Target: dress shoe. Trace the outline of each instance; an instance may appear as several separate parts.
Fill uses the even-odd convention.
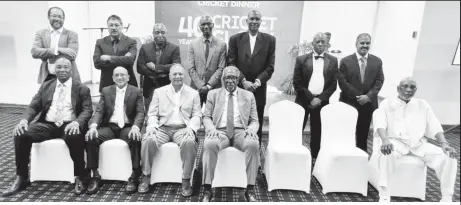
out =
[[[213,195],[211,191],[211,190],[207,191],[204,191],[204,194],[202,199],[201,202],[211,202],[213,199]]]
[[[128,180],[126,187],[126,192],[127,194],[131,194],[137,191],[138,187],[139,181],[136,177],[130,177]]]
[[[92,194],[96,193],[98,190],[100,185],[101,177],[99,176],[95,177],[92,177],[90,180],[88,187],[88,189],[86,193],[91,195]]]
[[[75,187],[74,192],[76,195],[80,195],[84,192],[86,188],[81,178],[77,176],[76,178],[75,176]]]
[[[150,180],[150,176],[145,176],[147,175],[142,174],[141,178],[141,182],[138,187],[138,192],[141,193],[147,193],[149,190]]]
[[[191,196],[193,192],[193,190],[190,183],[190,179],[182,179],[182,190],[181,192],[182,196],[187,197]]]
[[[247,190],[245,193],[245,198],[247,202],[255,202],[257,201],[255,195],[254,191],[252,190]]]
[[[29,181],[28,177],[18,176],[16,176],[16,178],[12,185],[4,192],[3,191],[2,197],[6,197],[12,195],[13,195],[22,190],[26,189],[26,187],[30,185],[30,181]]]

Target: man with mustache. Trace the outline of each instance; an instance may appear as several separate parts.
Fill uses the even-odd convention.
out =
[[[427,101],[413,97],[417,90],[417,83],[411,78],[404,78],[397,87],[398,96],[388,98],[382,101],[379,108],[375,112],[374,122],[373,126],[374,130],[374,135],[381,138],[382,142],[381,149],[378,155],[378,159],[374,165],[379,171],[379,179],[378,184],[379,188],[380,202],[390,202],[390,194],[387,186],[390,178],[398,166],[397,160],[403,156],[410,155],[418,158],[423,161],[426,165],[435,170],[437,178],[440,180],[440,186],[442,194],[441,202],[452,202],[452,197],[454,193],[457,170],[457,159],[458,155],[453,147],[451,147],[444,136],[444,132],[440,123],[436,117]],[[440,147],[427,142],[427,138],[438,141]]]
[[[2,195],[3,197],[15,194],[30,185],[28,170],[29,158],[31,153],[32,143],[36,143],[58,138],[62,138],[68,146],[70,155],[74,163],[75,186],[74,192],[77,196],[84,192],[85,188],[82,182],[82,177],[88,176],[85,170],[84,151],[84,138],[83,134],[86,130],[87,124],[93,112],[90,91],[88,87],[72,79],[72,64],[67,58],[61,57],[55,61],[55,71],[57,79],[50,80],[43,83],[36,94],[33,98],[22,119],[13,131],[15,149],[16,169],[16,178],[12,185]],[[30,123],[40,112],[37,122]]]
[[[221,77],[222,71],[226,64],[227,45],[223,40],[219,39],[212,35],[212,30],[214,26],[213,19],[209,16],[202,16],[198,25],[203,35],[203,36],[192,41],[189,45],[188,59],[189,65],[189,74],[191,78],[191,87],[199,91],[202,106],[205,102],[208,91],[212,89],[221,87]]]
[[[155,154],[163,144],[172,141],[179,146],[181,159],[183,163],[183,169],[181,193],[184,197],[188,197],[192,195],[193,191],[190,182],[194,163],[197,152],[198,141],[196,135],[200,125],[202,115],[200,107],[200,98],[198,92],[183,83],[184,75],[185,71],[181,64],[173,64],[169,70],[170,84],[154,90],[152,101],[149,107],[147,122],[146,132],[142,140],[141,155],[142,172],[141,183],[138,188],[138,192],[145,193],[149,190],[150,177],[153,160]]]
[[[104,142],[113,139],[121,139],[127,143],[130,149],[133,170],[126,186],[126,191],[130,194],[137,191],[138,180],[141,171],[140,164],[141,136],[140,130],[143,124],[145,114],[143,101],[141,92],[139,88],[128,84],[129,75],[126,69],[119,66],[113,72],[113,80],[116,84],[103,88],[100,100],[97,108],[90,122],[90,128],[86,135],[87,147],[87,168],[92,171],[93,175],[89,184],[87,194],[93,194],[97,192],[101,181],[101,177],[98,171],[99,159],[99,147]]]
[[[382,62],[380,58],[374,55],[368,53],[371,43],[371,36],[367,33],[362,33],[357,36],[356,43],[357,52],[342,59],[341,58],[338,76],[338,81],[341,91],[339,101],[343,102],[352,106],[357,109],[358,113],[356,128],[356,146],[366,152],[367,152],[367,141],[373,112],[378,106],[378,94],[381,89],[384,82],[384,77],[383,73]]]
[[[173,64],[180,64],[181,62],[179,46],[167,41],[167,29],[164,24],[158,23],[154,25],[153,31],[154,41],[146,44],[142,44],[137,62],[137,72],[143,76],[144,76],[143,89],[143,93],[145,100],[145,106],[147,110],[152,99],[153,93],[155,89],[170,84],[171,82],[168,76],[170,69]]]
[[[253,92],[256,100],[259,123],[259,128],[257,133],[261,147],[262,129],[264,118],[264,110],[266,102],[267,81],[270,79],[274,71],[276,40],[274,36],[258,31],[262,21],[262,16],[260,12],[256,10],[253,10],[248,13],[248,17],[246,21],[248,25],[248,31],[236,34],[230,37],[229,41],[228,60],[228,64],[237,67],[241,72],[239,79],[241,86],[246,90]]]
[[[302,130],[303,131],[310,113],[311,142],[310,145],[312,157],[316,159],[320,149],[321,139],[321,117],[320,113],[322,108],[329,103],[329,99],[335,91],[337,87],[337,78],[338,62],[337,58],[326,53],[327,37],[324,33],[319,33],[314,36],[312,43],[314,49],[313,52],[297,57],[293,75],[293,83],[296,94],[295,103],[299,104],[305,109],[305,113]]]
[[[65,19],[65,13],[60,7],[51,7],[48,11],[48,19],[50,23],[50,27],[39,31],[36,33],[33,45],[31,51],[33,59],[41,59],[42,61],[40,68],[38,79],[38,83],[41,84],[45,81],[56,79],[56,74],[55,63],[58,58],[65,57],[71,61],[72,79],[77,82],[81,82],[80,77],[75,61],[79,49],[78,36],[76,32],[67,29],[63,27]]]
[[[258,168],[259,160],[259,143],[256,133],[259,127],[256,101],[254,95],[250,92],[237,87],[240,72],[235,66],[228,66],[223,70],[222,80],[223,88],[211,90],[208,95],[203,116],[203,123],[206,133],[203,146],[204,150],[203,157],[203,177],[204,195],[201,202],[208,202],[213,199],[213,195],[211,191],[211,186],[214,176],[219,151],[228,147],[232,146],[241,151],[245,152],[247,180],[248,185],[245,192],[245,199],[249,202],[256,202],[254,190]]]
[[[114,82],[112,78],[114,69],[119,66],[124,67],[128,71],[129,79],[128,84],[138,87],[134,73],[133,66],[137,53],[137,41],[123,34],[123,23],[120,17],[116,15],[111,15],[107,20],[107,24],[110,35],[96,41],[95,49],[93,59],[95,68],[101,71],[99,91],[100,93],[104,87],[114,84]]]

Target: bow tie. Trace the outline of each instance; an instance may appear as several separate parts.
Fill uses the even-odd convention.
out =
[[[320,58],[324,59],[324,56],[314,56],[315,60],[318,60]]]

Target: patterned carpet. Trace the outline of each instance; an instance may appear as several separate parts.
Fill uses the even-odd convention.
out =
[[[115,202],[113,201],[129,202],[142,201],[147,202],[151,201],[156,202],[197,202],[203,195],[203,187],[191,197],[187,198],[181,196],[181,191],[180,184],[156,184],[147,194],[141,194],[137,193],[130,195],[124,194],[124,182],[112,181],[105,181],[98,194],[76,196],[72,194],[73,185],[66,182],[35,182],[25,190],[15,195],[5,198],[0,197],[0,202],[18,201],[25,202],[38,202],[79,201]],[[330,193],[325,195],[321,191],[321,184],[312,176],[310,195],[300,191],[278,190],[267,192],[267,185],[262,174],[260,172],[255,190],[257,200],[264,202],[318,202],[374,202],[378,201],[378,192],[369,184],[367,197],[353,193]],[[14,144],[11,135],[12,130],[19,121],[24,109],[20,108],[12,108],[0,107],[0,139],[2,143],[0,145],[0,191],[3,192],[13,181],[15,174]],[[227,201],[240,202],[244,202],[244,189],[236,188],[217,188],[215,191],[215,201],[220,202]],[[431,202],[440,201],[441,195],[439,187],[440,185],[433,170],[428,169],[428,174],[426,190],[426,201]],[[446,134],[448,141],[454,146],[458,153],[460,152],[460,132],[459,127]],[[460,202],[460,191],[459,160],[454,200]],[[418,199],[408,198],[392,197],[392,201],[401,202],[414,202],[421,201]],[[309,135],[303,136],[303,144],[308,147],[310,139]],[[264,156],[267,139],[267,134],[263,139],[262,157]],[[194,182],[195,186],[199,185],[201,178],[199,175],[194,175]],[[198,157],[202,155],[203,133],[200,139],[200,144]],[[370,151],[373,143],[369,139],[368,144]]]

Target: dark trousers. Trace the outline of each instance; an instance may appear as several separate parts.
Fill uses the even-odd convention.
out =
[[[47,140],[59,138],[63,139],[69,148],[70,154],[74,164],[74,175],[82,177],[86,175],[85,169],[84,152],[85,145],[84,134],[80,128],[80,134],[70,135],[64,133],[65,128],[69,122],[64,123],[61,127],[57,127],[54,123],[50,122],[38,122],[30,124],[27,131],[23,134],[19,136],[14,137],[15,150],[16,166],[16,172],[18,176],[28,177],[28,165],[30,161],[30,156],[32,145],[32,143],[42,142]]]
[[[357,111],[358,111],[358,115],[356,127],[356,146],[361,149],[367,152],[367,144],[369,131],[372,118],[372,115],[374,110],[371,103],[366,103],[366,104],[359,106],[356,107]]]
[[[265,104],[259,105],[257,104],[257,112],[258,116],[259,128],[257,132],[257,133],[259,140],[259,145],[261,148],[262,134],[262,129],[264,121],[264,112]],[[257,103],[259,102],[255,102]]]
[[[101,144],[106,141],[113,139],[120,139],[126,142],[130,149],[132,163],[133,173],[138,177],[140,173],[140,161],[141,141],[137,141],[129,138],[128,135],[131,130],[131,126],[126,126],[122,129],[117,125],[110,122],[108,126],[98,128],[98,137],[92,139],[87,142],[87,169],[97,169],[99,164],[99,149]]]
[[[312,158],[317,158],[320,149],[321,141],[321,117],[320,113],[322,108],[329,103],[323,102],[322,101],[321,105],[313,109],[308,107],[306,106],[308,105],[302,105],[305,110],[305,114],[303,122],[303,126],[302,128],[304,132],[305,125],[306,126],[309,115],[310,115],[310,136],[311,134],[310,148],[312,156]]]
[[[53,74],[48,74],[44,81],[44,82],[58,78],[57,77],[57,76]]]

